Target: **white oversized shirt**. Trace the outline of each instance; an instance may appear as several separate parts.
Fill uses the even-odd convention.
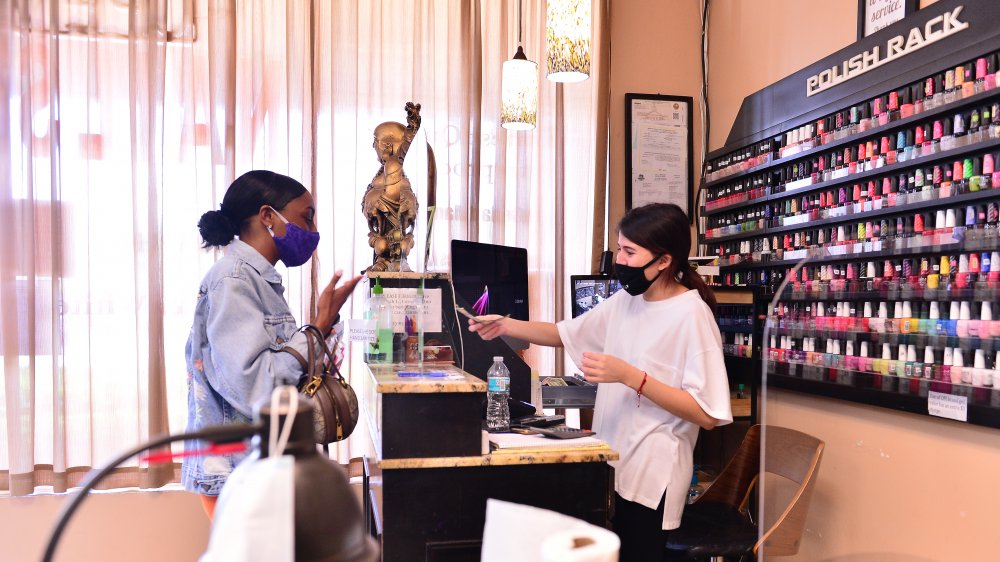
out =
[[[694,289],[665,300],[650,302],[621,290],[582,316],[556,324],[562,343],[578,367],[585,351],[615,356],[635,366],[662,383],[687,391],[707,413],[722,425],[732,421],[729,386],[722,352],[720,331],[710,309]],[[698,425],[680,418],[643,397],[637,408],[636,391],[621,383],[605,383],[598,386],[593,427],[597,435],[620,453],[620,460],[610,463],[615,468],[616,492],[625,499],[655,509],[666,492],[663,528],[669,530],[679,526],[693,470],[693,451],[699,431]]]

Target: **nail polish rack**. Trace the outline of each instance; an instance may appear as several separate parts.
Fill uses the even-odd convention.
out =
[[[930,401],[944,395],[963,399],[969,423],[1000,428],[1000,115],[1000,34],[992,5],[984,0],[964,2],[961,20],[971,27],[948,39],[882,65],[877,73],[846,80],[814,99],[801,92],[807,79],[901,33],[889,27],[747,98],[735,122],[726,147],[709,154],[699,194],[699,255],[719,255],[721,288],[750,290],[762,316],[761,332],[754,332],[753,305],[720,305],[717,312],[726,357],[754,362],[750,369],[761,370],[760,353],[766,355],[770,382],[777,386],[927,415]],[[896,27],[914,27],[958,5],[944,0],[920,11]],[[775,307],[770,301],[783,285]]]
[[[757,390],[760,384],[759,367],[761,363],[761,337],[765,315],[763,300],[754,296],[760,289],[742,288],[735,289],[719,288],[714,292],[718,303],[716,307],[716,316],[722,337],[724,357],[734,401],[734,417],[753,423],[757,423]]]

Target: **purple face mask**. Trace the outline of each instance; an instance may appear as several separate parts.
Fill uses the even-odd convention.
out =
[[[274,239],[280,260],[288,267],[298,267],[308,261],[318,246],[320,236],[319,232],[308,232],[295,224],[288,221],[276,210],[271,208],[283,222],[286,227],[285,235],[281,237],[275,236],[270,227],[268,229]]]

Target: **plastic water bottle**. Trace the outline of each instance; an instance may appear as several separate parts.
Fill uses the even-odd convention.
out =
[[[687,501],[688,504],[693,504],[698,500],[702,493],[698,486],[699,482],[697,471],[697,466],[695,466],[693,472],[688,494]]]
[[[375,319],[376,339],[375,343],[369,343],[366,354],[366,358],[369,363],[391,363],[393,359],[393,315],[391,306],[384,296],[379,277],[375,282],[366,312],[366,319]]]
[[[491,432],[507,432],[510,428],[510,417],[508,401],[509,393],[510,374],[508,369],[505,365],[502,356],[494,356],[494,363],[487,372],[488,385],[487,430]]]

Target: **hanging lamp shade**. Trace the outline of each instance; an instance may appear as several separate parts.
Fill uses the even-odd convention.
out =
[[[505,61],[502,66],[501,126],[509,130],[520,131],[531,130],[535,128],[537,120],[538,78],[538,67],[536,63],[528,60],[520,45],[513,59]]]
[[[588,79],[590,72],[591,0],[548,0],[546,23],[547,79],[556,82],[578,82]]]

